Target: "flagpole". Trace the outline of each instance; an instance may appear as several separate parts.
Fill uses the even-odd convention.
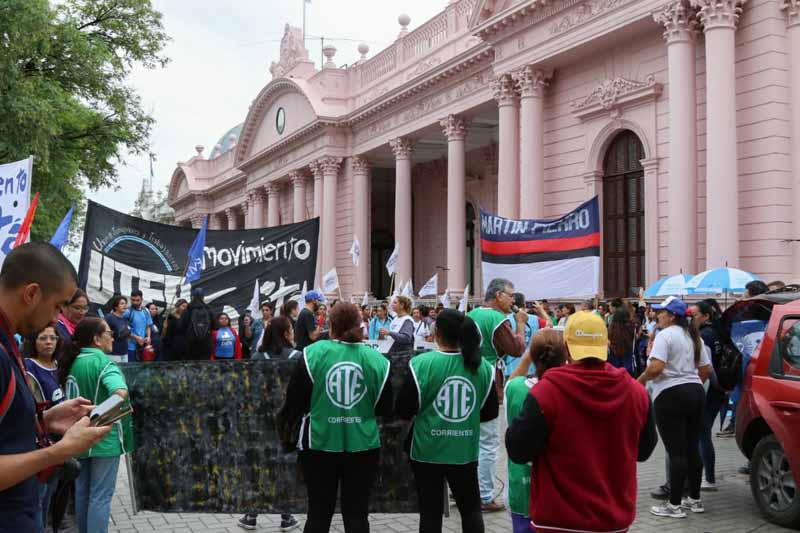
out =
[[[391,297],[393,295],[393,291],[395,280],[395,273],[393,273],[391,277],[390,284],[389,296]]]

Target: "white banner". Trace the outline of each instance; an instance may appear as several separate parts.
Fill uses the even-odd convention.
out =
[[[254,291],[249,305],[248,306],[247,310],[250,310],[254,318],[260,316],[260,295],[259,280],[256,278],[254,286]],[[278,310],[276,308],[276,313]]]
[[[425,296],[436,296],[438,293],[438,273],[432,276],[419,291],[419,297],[421,298]]]
[[[29,208],[33,157],[19,161],[0,165],[0,265],[4,260],[5,256],[10,252],[15,241],[22,222]]]
[[[494,278],[503,278],[513,280],[516,292],[520,292],[529,300],[539,299],[560,298],[570,295],[575,298],[586,297],[592,297],[598,292],[599,267],[599,258],[595,256],[591,256],[528,264],[495,264],[483,262],[482,266],[484,287]],[[546,280],[545,284],[537,280]]]
[[[323,280],[323,292],[327,294],[332,293],[339,288],[338,275],[335,267],[333,269],[324,275]]]
[[[469,297],[469,283],[465,288],[461,299],[458,307],[458,311],[466,314],[467,310],[467,306]]]
[[[445,292],[439,300],[442,305],[446,308],[450,308],[450,296],[449,289],[446,289]]]
[[[353,241],[351,247],[350,252],[352,260],[354,266],[358,266],[360,261],[360,254],[361,250],[360,243],[356,235],[354,235]]]
[[[401,292],[401,295],[409,298],[413,298],[413,285],[411,280],[408,280]]]
[[[399,241],[395,246],[395,247],[391,255],[386,264],[386,269],[390,277],[396,273],[399,259],[400,247]]]

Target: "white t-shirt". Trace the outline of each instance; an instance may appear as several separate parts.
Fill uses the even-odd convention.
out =
[[[425,341],[430,334],[430,330],[428,325],[422,320],[418,322],[414,322],[414,338],[421,341]]]
[[[673,325],[659,332],[655,338],[649,359],[657,359],[665,363],[664,371],[652,381],[653,393],[653,401],[657,398],[660,393],[669,388],[690,383],[702,384],[698,374],[698,368],[711,364],[709,349],[701,342],[702,346],[699,365],[695,365],[694,358],[694,345],[689,334],[679,326]]]

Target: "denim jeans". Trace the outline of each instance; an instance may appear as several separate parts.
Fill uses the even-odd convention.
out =
[[[494,500],[494,482],[498,450],[500,445],[499,422],[499,417],[487,422],[480,423],[479,457],[478,476],[480,495],[482,503],[488,503]]]
[[[708,483],[715,483],[715,451],[712,438],[712,433],[715,419],[725,403],[726,399],[726,393],[711,386],[706,395],[706,403],[703,421],[703,427],[700,435],[699,448],[703,465],[705,478]]]
[[[50,503],[58,485],[58,476],[53,476],[49,483],[40,483],[38,497],[39,495],[39,505],[36,510],[39,514],[39,522],[41,527],[38,531],[41,533],[45,532],[48,519],[48,514]]]
[[[110,507],[115,487],[120,457],[96,457],[80,459],[81,469],[80,474],[76,481],[76,493],[75,498],[76,516],[79,533],[107,533],[110,515]]]

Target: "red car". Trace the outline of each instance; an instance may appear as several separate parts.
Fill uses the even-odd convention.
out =
[[[737,320],[748,322],[768,321],[763,339],[755,349],[746,368],[741,397],[736,409],[736,438],[739,448],[750,461],[750,483],[753,496],[762,513],[772,522],[787,527],[800,527],[800,494],[796,491],[800,480],[800,299],[800,293],[786,293],[763,295],[737,303],[724,314],[730,324]]]

